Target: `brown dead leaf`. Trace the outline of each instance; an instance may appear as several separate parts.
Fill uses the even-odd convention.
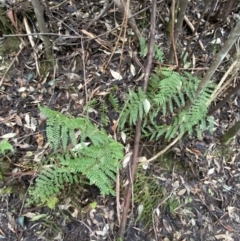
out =
[[[200,156],[202,155],[201,151],[195,148],[191,147],[188,149],[193,153]]]
[[[172,228],[168,222],[164,219],[163,220],[163,225],[165,229],[166,229],[169,234],[173,233],[172,232]]]
[[[15,121],[18,126],[23,126],[22,120],[21,119],[19,115],[16,115],[15,117]]]
[[[11,22],[14,26],[16,30],[18,29],[17,26],[17,24],[15,20],[14,15],[12,10],[9,10],[9,12],[8,10],[6,14],[7,16],[10,20]]]
[[[179,191],[178,194],[180,196],[184,195],[186,193],[186,189],[183,189]]]
[[[36,140],[38,147],[38,148],[42,148],[43,146],[44,140],[43,142],[44,139],[42,134],[37,134],[36,136]]]

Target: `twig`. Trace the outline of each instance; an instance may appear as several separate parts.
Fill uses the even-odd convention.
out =
[[[171,44],[169,53],[168,62],[171,63],[173,62],[173,52],[175,57],[175,54],[176,51],[175,46],[174,31],[175,15],[175,0],[172,0],[171,9],[171,19],[169,20],[171,25],[170,34]],[[178,66],[178,64],[176,61],[176,65]],[[174,59],[177,61],[177,58]]]
[[[157,232],[154,224],[154,216],[156,212],[157,209],[170,198],[171,198],[171,197],[173,193],[176,189],[175,187],[168,196],[163,200],[161,202],[157,207],[157,208],[154,209],[152,215],[152,219],[154,230],[155,235],[156,239],[157,240],[158,240],[157,236]]]
[[[85,96],[86,106],[88,102],[87,84],[86,80],[86,76],[85,61],[85,52],[82,39],[81,37],[81,42],[82,56],[83,72],[84,85],[85,89]]]
[[[40,72],[39,67],[38,57],[36,52],[35,43],[33,38],[32,35],[29,35],[28,38],[31,45],[33,49],[34,56],[36,67],[37,75],[40,76]],[[26,32],[29,33],[31,33],[31,31],[27,21],[27,18],[24,16],[23,20]]]
[[[240,56],[237,55],[236,59],[235,60],[228,69],[223,76],[217,86],[212,94],[211,99],[214,100],[219,93],[220,93],[222,88],[221,88],[223,84],[224,83],[226,82],[226,78],[230,75],[232,75],[235,69],[235,72],[238,72],[239,69],[238,68],[240,61]]]
[[[96,238],[98,238],[94,233],[90,227],[82,221],[80,220],[76,220],[81,223],[90,231],[92,237],[93,236]]]
[[[60,34],[52,33],[29,33],[25,34],[10,34],[4,35],[4,34],[1,36],[6,37],[14,37],[18,36],[16,37],[27,36],[31,36],[40,35],[38,36],[44,35],[55,36],[59,37],[74,38],[81,38],[81,36],[73,36]]]
[[[240,83],[238,83],[238,85],[233,88],[226,96],[211,109],[209,110],[207,115],[211,116],[214,112],[223,106],[233,95],[237,94],[240,89]]]
[[[127,16],[129,15],[128,11],[130,11],[130,0],[127,0],[124,14],[123,21],[122,25],[124,29],[123,34],[123,39],[127,38],[126,37],[126,33],[127,29],[128,20]],[[119,66],[119,70],[120,70],[122,62],[124,49],[125,41],[122,42],[121,50],[121,54]]]
[[[28,191],[31,186],[33,183],[33,181],[36,176],[34,175],[33,175],[30,181],[30,183],[29,187],[28,187],[23,199],[21,207],[19,213],[19,218],[22,214],[22,211],[24,207],[25,202],[27,198]],[[35,171],[34,173],[36,173]]]
[[[114,0],[114,2],[119,9],[123,14],[127,13],[126,18],[127,16],[128,22],[128,23],[131,28],[135,34],[138,40],[140,39],[141,35],[141,34],[138,28],[137,27],[135,20],[132,16],[130,9],[128,8],[126,12],[126,5],[124,1],[125,0]]]
[[[133,185],[137,164],[137,159],[139,151],[139,145],[141,134],[141,130],[142,120],[139,118],[136,128],[136,131],[134,143],[134,149],[132,159],[131,171],[130,176],[131,178],[129,183],[127,189],[125,197],[125,202],[119,233],[119,240],[123,240],[124,235],[126,227],[127,219],[127,215],[129,210],[133,189]],[[152,1],[151,23],[149,49],[147,61],[147,64],[145,68],[145,72],[143,88],[143,92],[145,93],[147,89],[149,78],[149,76],[151,71],[153,56],[154,48],[155,36],[156,6],[156,0]]]
[[[179,3],[179,7],[178,15],[176,19],[176,25],[175,22],[175,16],[174,18],[175,10],[175,0],[173,0],[172,3],[171,11],[172,19],[171,28],[172,26],[171,35],[171,44],[169,53],[168,62],[171,63],[173,62],[173,57],[175,57],[175,60],[178,67],[178,60],[176,50],[176,46],[179,36],[180,31],[182,28],[182,26],[184,15],[185,14],[188,2],[188,0],[184,0],[178,1]]]
[[[37,20],[38,26],[40,30],[40,32],[48,32],[47,26],[45,21],[43,15],[42,7],[39,0],[31,0],[35,15]],[[42,40],[44,44],[46,56],[47,61],[52,64],[54,63],[53,61],[54,59],[52,49],[52,44],[50,40],[49,36],[43,35],[42,38]]]
[[[202,79],[199,84],[195,95],[195,99],[197,99],[200,94],[204,89],[205,87],[209,82],[215,72],[224,59],[227,54],[233,45],[237,40],[239,36],[240,28],[240,20],[237,21],[236,25],[231,31],[228,38],[224,44],[221,48],[219,52],[215,55],[215,57],[210,66],[208,70]],[[193,103],[189,100],[186,105],[185,109],[189,109]]]
[[[113,5],[114,1],[112,0],[111,2],[107,4],[107,6],[103,8],[103,10],[99,13],[100,14],[96,16],[93,20],[89,22],[86,28],[87,29],[95,22],[96,22],[110,9]]]
[[[152,7],[152,4],[150,4],[150,5],[133,14],[132,15],[130,18],[132,18],[138,15],[143,12],[144,12]],[[157,5],[158,4],[165,1],[166,0],[159,0],[161,1],[157,1]]]
[[[148,163],[156,159],[160,156],[162,155],[176,143],[179,139],[179,137],[176,137],[169,145],[155,155],[151,158],[145,161],[144,162],[144,163]]]
[[[236,24],[236,25],[231,31],[228,38],[224,44],[221,49],[216,55],[207,72],[199,84],[195,97],[196,99],[202,91],[206,85],[208,83],[220,64],[221,64],[223,60],[233,45],[236,41],[239,36],[240,28],[240,19]]]
[[[0,86],[2,86],[3,82],[5,79],[8,72],[16,60],[17,58],[24,48],[24,46],[22,46],[18,52],[9,65],[3,76],[0,81]]]
[[[120,40],[121,35],[123,31],[123,28],[125,33],[126,29],[126,25],[123,23],[126,23],[128,14],[128,6],[127,6],[123,9],[125,10],[123,14],[123,18],[122,23],[120,30],[120,32],[118,36],[117,40],[114,47],[111,52],[111,54],[106,64],[104,64],[104,68],[105,70],[108,66],[117,48],[118,44]]]
[[[192,41],[193,37],[194,39],[195,33],[196,33],[195,28],[190,21],[186,15],[184,15],[184,19],[187,24],[193,33],[193,34],[190,40]],[[200,47],[203,51],[207,51],[206,50],[201,41],[201,40],[198,41]],[[191,42],[189,44],[192,42],[188,41]]]

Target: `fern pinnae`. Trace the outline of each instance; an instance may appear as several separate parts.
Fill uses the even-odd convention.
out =
[[[112,106],[115,111],[119,111],[119,102],[118,98],[114,95],[113,94],[111,91],[109,95],[109,100]]]
[[[65,183],[72,184],[78,181],[78,176],[80,173],[89,178],[90,182],[96,184],[100,189],[102,194],[114,194],[112,183],[115,179],[117,169],[120,165],[118,160],[123,158],[123,149],[122,145],[116,142],[105,133],[105,131],[101,131],[85,118],[69,118],[62,114],[44,107],[40,107],[40,109],[48,119],[47,120],[47,130],[46,130],[49,143],[52,144],[55,150],[61,145],[66,152],[51,157],[50,162],[52,163],[50,168],[44,170],[44,165],[36,180],[35,188],[31,188],[29,192],[35,202],[46,202],[50,196],[59,194],[65,187]],[[77,143],[76,131],[79,131],[80,135],[80,141],[81,147],[76,149],[75,151],[66,151],[66,146],[70,140],[75,147]],[[84,144],[87,138],[91,140],[90,147]],[[56,135],[58,137],[58,141],[54,140]],[[51,160],[55,158],[56,162]]]
[[[68,138],[68,128],[66,126],[62,126],[61,131],[61,135],[62,145],[64,152],[67,148]]]

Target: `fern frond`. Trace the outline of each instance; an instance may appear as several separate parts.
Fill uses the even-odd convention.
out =
[[[146,39],[143,37],[141,37],[140,40],[140,57],[145,57],[147,55],[148,49],[146,42]]]
[[[105,195],[110,194],[114,194],[112,183],[115,179],[115,175],[116,173],[117,167],[120,167],[118,160],[122,158],[122,146],[119,144],[112,141],[106,145],[98,146],[94,146],[94,145],[80,149],[79,150],[76,157],[72,158],[67,157],[61,158],[60,163],[63,165],[64,169],[69,170],[74,173],[79,172],[85,175],[89,179],[91,184],[94,184],[99,187],[101,193]]]
[[[134,91],[129,90],[129,94],[127,96],[128,102],[122,115],[119,122],[119,128],[122,129],[127,121],[129,121],[129,124],[130,126],[135,125],[138,120],[139,116],[141,118],[143,118],[143,115],[146,114],[144,106],[144,102],[147,97],[146,96],[142,91],[143,90],[139,87],[137,93],[133,92]]]
[[[99,110],[100,115],[101,117],[101,121],[104,126],[107,126],[109,122],[108,113],[108,109],[107,105],[104,101],[100,101]]]
[[[78,181],[78,175],[81,174],[89,178],[90,184],[95,184],[100,190],[103,195],[114,194],[112,183],[115,179],[117,168],[120,167],[119,160],[123,158],[123,149],[122,145],[116,142],[105,133],[105,131],[101,131],[96,127],[86,118],[70,118],[58,112],[45,107],[39,107],[46,117],[48,117],[47,124],[47,131],[48,140],[55,150],[61,145],[64,150],[66,150],[67,143],[69,138],[75,145],[77,141],[75,135],[75,131],[80,131],[81,144],[81,148],[77,148],[76,151],[68,151],[63,154],[58,154],[51,158],[56,160],[56,163],[51,160],[51,166],[42,170],[36,179],[36,183],[34,188],[31,188],[29,193],[34,201],[43,203],[47,201],[50,196],[58,195],[66,186],[66,184],[72,184]],[[86,139],[91,140],[91,146],[84,145]],[[56,135],[58,139],[56,142],[54,135]]]
[[[164,58],[164,54],[162,50],[156,45],[154,45],[154,55],[155,59],[159,61],[159,62],[163,62]]]
[[[119,111],[119,102],[118,98],[114,95],[113,94],[111,91],[109,95],[109,100],[112,106],[115,111]]]
[[[153,100],[153,102],[157,104],[159,108],[163,109],[164,116],[166,114],[167,104],[168,102],[171,111],[173,111],[173,107],[172,100],[173,98],[180,106],[180,102],[177,97],[182,87],[182,83],[183,79],[178,73],[171,71],[167,69],[163,69],[161,72],[157,71],[156,74],[152,74],[150,82],[152,82],[153,81],[148,92],[148,96]],[[157,88],[158,92],[154,95],[156,96],[152,96],[152,92],[153,88],[155,88],[155,93]],[[158,82],[156,85],[156,80],[158,80]],[[182,99],[182,97],[179,98]]]

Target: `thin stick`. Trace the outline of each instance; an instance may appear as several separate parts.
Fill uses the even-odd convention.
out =
[[[195,28],[186,15],[184,15],[184,19],[187,24],[193,33],[195,33],[195,31],[196,33]],[[205,46],[204,48],[203,44],[201,40],[198,41],[200,48],[204,51],[206,51]],[[193,34],[193,37],[190,39],[192,40],[194,36]]]
[[[33,35],[29,35],[28,38],[33,50],[34,56],[36,67],[37,75],[40,76],[40,72],[39,67],[38,57],[36,52],[35,49],[36,51],[35,45],[36,45],[32,36]],[[26,32],[29,33],[31,33],[31,31],[27,21],[27,18],[24,16],[23,20]]]
[[[170,198],[171,198],[171,197],[173,193],[176,189],[177,188],[173,189],[169,195],[162,201],[161,202],[158,206],[156,206],[158,207],[153,210],[152,217],[153,226],[156,239],[157,240],[158,240],[157,235],[156,226],[155,228],[154,221],[154,216],[156,212],[157,209],[159,209],[160,206],[164,203]]]
[[[87,84],[86,77],[85,61],[85,52],[82,39],[81,37],[81,42],[82,56],[83,72],[84,84],[85,92],[85,96],[86,106],[88,102]]]
[[[89,22],[86,28],[87,29],[95,22],[96,22],[110,9],[113,5],[114,1],[112,0],[111,0],[112,1],[105,6],[107,7],[104,7],[102,11],[91,21]]]
[[[155,155],[151,158],[144,162],[144,163],[148,163],[156,159],[160,156],[162,155],[174,145],[179,139],[179,137],[176,137],[169,145]]]
[[[8,72],[16,60],[17,58],[20,54],[24,48],[24,46],[22,46],[16,55],[11,62],[4,74],[0,81],[0,86],[2,86],[3,82],[5,79]]]
[[[139,146],[141,134],[141,130],[142,120],[139,118],[136,128],[136,132],[134,142],[134,148],[131,165],[130,181],[128,185],[125,197],[125,202],[119,233],[119,237],[118,235],[119,240],[123,240],[124,235],[126,227],[128,213],[130,205],[132,195],[133,191],[133,184],[137,166],[137,162],[139,151]],[[143,88],[143,92],[145,93],[147,89],[150,74],[152,65],[153,56],[155,39],[156,11],[156,0],[152,1],[151,21],[150,38],[149,45],[149,49],[147,61],[147,64],[145,68],[145,72]]]

